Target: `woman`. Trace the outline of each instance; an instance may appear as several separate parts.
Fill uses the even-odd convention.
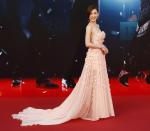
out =
[[[87,55],[85,59],[85,63],[80,77],[78,82],[75,87],[75,88],[72,92],[61,105],[53,109],[46,109],[46,110],[29,107],[25,109],[21,112],[17,114],[13,114],[12,116],[15,120],[16,119],[22,120],[22,126],[39,124],[40,125],[52,125],[59,124],[63,123],[72,119],[80,118],[93,121],[99,120],[101,118],[106,118],[112,116],[114,116],[114,111],[111,96],[109,85],[109,81],[107,71],[106,65],[105,56],[108,52],[108,50],[103,44],[105,36],[105,33],[99,29],[99,27],[96,21],[98,17],[98,9],[93,5],[92,5],[88,7],[87,11],[89,19],[89,22],[86,28],[85,42],[87,49],[88,47]]]

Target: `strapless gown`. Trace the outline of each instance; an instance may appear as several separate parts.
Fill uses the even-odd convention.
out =
[[[12,116],[14,119],[18,119],[22,121],[21,125],[23,126],[32,125],[52,125],[61,124],[70,120],[73,119],[81,118],[82,119],[94,121],[98,120],[102,118],[106,118],[111,116],[115,116],[110,89],[109,81],[107,72],[105,56],[99,49],[88,49],[86,56],[85,61],[81,75],[75,87],[68,97],[62,102],[59,106],[52,109],[37,109],[32,107],[28,107],[26,108],[22,111],[17,114],[13,114]],[[95,35],[93,35],[92,40],[93,44],[96,43],[101,36],[102,32],[100,29],[95,29]]]

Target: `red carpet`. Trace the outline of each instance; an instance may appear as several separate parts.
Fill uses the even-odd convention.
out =
[[[12,98],[14,99],[6,98],[1,98],[0,101],[0,130],[3,131],[34,131],[32,130],[39,131],[73,131],[77,130],[96,131],[113,131],[111,130],[118,131],[149,131],[150,129],[150,96],[115,96],[113,97],[116,116],[117,117],[112,118],[104,119],[94,122],[82,120],[81,119],[69,121],[69,122],[60,125],[54,126],[41,126],[21,127],[19,126],[20,122],[16,120],[11,119],[10,115],[13,113],[16,113],[24,108],[28,106],[31,106],[39,108],[50,108],[54,107],[62,102],[64,98],[60,97],[54,98],[38,98],[40,97],[34,98]]]
[[[23,83],[20,89],[20,87],[16,87],[16,88],[11,87],[11,79],[0,79],[0,98],[5,97],[17,97],[30,96],[47,97],[45,96],[51,97],[64,96],[64,97],[68,95],[73,90],[69,88],[68,91],[62,91],[61,84],[61,79],[53,79],[52,82],[58,84],[59,86],[59,88],[53,89],[40,87],[35,84],[35,80],[33,79],[25,79],[24,81],[24,85]],[[110,83],[112,94],[113,95],[118,95],[116,96],[125,95],[150,95],[150,84],[146,84],[144,80],[134,79],[136,78],[130,78],[129,81],[129,87],[126,87],[120,84],[116,78],[112,78],[111,80],[110,78]]]
[[[11,114],[16,113],[24,108],[28,106],[39,108],[52,108],[60,104],[71,91],[71,89],[67,92],[62,92],[61,87],[57,89],[48,89],[44,88],[36,87],[34,79],[26,79],[24,84],[19,88],[13,88],[10,86],[11,80],[9,79],[1,79],[0,82],[0,130],[3,131],[34,131],[32,130],[39,131],[69,131],[73,130],[100,131],[113,131],[111,130],[118,131],[150,131],[150,86],[143,81],[139,81],[135,79],[129,79],[130,87],[124,87],[118,83],[117,79],[110,79],[112,93],[113,95],[113,99],[116,116],[111,118],[104,119],[94,122],[82,120],[81,119],[73,120],[63,124],[55,126],[41,126],[19,127],[20,121],[14,120],[10,117]],[[60,85],[60,79],[56,79],[52,81]]]

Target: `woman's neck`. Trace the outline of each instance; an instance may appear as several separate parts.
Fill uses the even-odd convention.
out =
[[[96,21],[94,22],[88,22],[94,25],[97,25]]]

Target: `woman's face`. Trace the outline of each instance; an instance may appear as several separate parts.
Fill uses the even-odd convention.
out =
[[[90,14],[89,18],[90,22],[96,22],[97,19],[99,15],[98,11],[95,9],[93,9]]]

